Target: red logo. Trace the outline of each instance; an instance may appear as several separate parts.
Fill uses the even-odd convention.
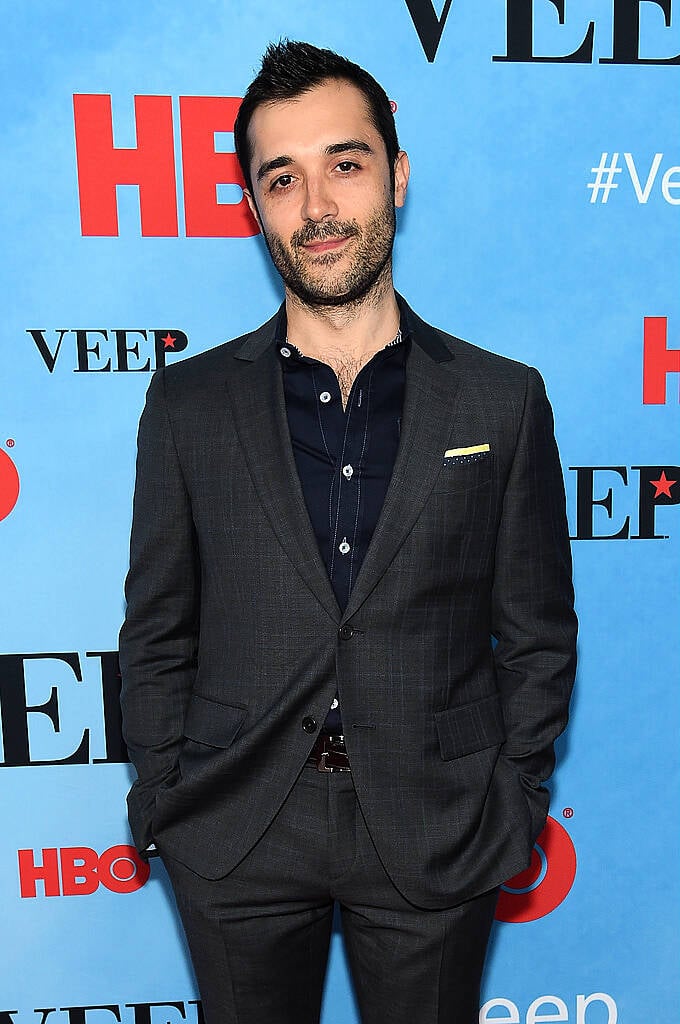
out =
[[[6,518],[13,509],[18,499],[20,487],[19,475],[13,460],[0,448],[0,520]]]
[[[571,889],[576,875],[577,860],[574,845],[567,831],[553,817],[548,817],[545,828],[535,844],[529,868],[517,875],[502,886],[496,912],[496,919],[504,922],[521,923],[532,921],[548,915],[562,903]]]
[[[35,851],[28,849],[18,850],[20,889],[22,898],[35,898],[37,894],[37,882],[42,883],[45,896],[66,896],[91,895],[102,885],[112,892],[121,894],[134,892],[142,887],[148,879],[150,872],[149,865],[140,859],[134,847],[127,845],[115,845],[99,855],[89,847],[58,848],[46,848],[40,852],[42,863],[36,862]]]
[[[680,373],[680,349],[669,349],[667,342],[667,317],[644,317],[643,379],[643,404],[666,404],[666,378],[668,373]]]
[[[178,236],[179,230],[172,96],[134,96],[137,148],[117,148],[113,143],[111,95],[106,94],[77,94],[73,96],[75,134],[82,235],[87,236],[118,236],[117,185],[138,185],[142,236]],[[181,96],[179,100],[179,130],[181,149],[185,233],[187,237],[246,237],[258,234],[259,230],[242,193],[244,182],[235,153],[217,149],[215,135],[232,133],[241,97]],[[238,202],[218,202],[219,186],[237,187]]]

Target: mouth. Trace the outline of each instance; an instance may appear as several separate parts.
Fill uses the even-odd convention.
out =
[[[312,255],[319,255],[327,252],[334,251],[342,247],[348,240],[350,236],[343,236],[339,238],[330,238],[309,243],[303,244],[302,248]]]

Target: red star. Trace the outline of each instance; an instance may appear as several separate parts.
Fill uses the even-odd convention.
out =
[[[654,498],[657,498],[663,494],[669,497],[672,497],[671,492],[671,487],[678,481],[667,479],[665,472],[665,470],[663,470],[658,480],[650,481],[650,484],[656,488]]]
[[[164,342],[164,348],[167,349],[169,348],[173,349],[176,341],[176,338],[170,335],[169,331],[164,338],[160,339]]]

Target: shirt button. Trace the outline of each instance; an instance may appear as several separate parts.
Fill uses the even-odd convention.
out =
[[[341,553],[344,554],[348,553],[350,550],[350,546],[345,537],[339,545],[338,548]]]
[[[288,357],[291,355],[291,351],[288,347],[284,346],[280,349],[281,356]]]
[[[349,464],[344,466],[342,470],[344,476],[348,479],[350,479],[354,471],[352,466]]]
[[[322,403],[327,403],[331,401],[331,394],[325,390],[324,392],[320,393],[319,398]]]
[[[316,731],[317,727],[317,723],[315,719],[310,716],[306,716],[302,721],[302,726],[303,730],[307,733],[312,733]]]
[[[347,640],[351,639],[354,635],[354,629],[350,624],[345,624],[340,627],[339,631],[339,635],[342,640]]]
[[[335,709],[339,706],[339,702],[337,698],[334,698],[331,704],[331,709]]]

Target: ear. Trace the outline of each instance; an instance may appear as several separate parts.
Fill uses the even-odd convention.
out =
[[[244,187],[243,192],[249,207],[251,213],[262,232],[262,224],[256,204],[250,191]]]
[[[405,203],[407,186],[410,174],[410,166],[407,154],[403,151],[399,151],[395,161],[395,185],[394,189],[395,197],[395,207],[403,207]]]

